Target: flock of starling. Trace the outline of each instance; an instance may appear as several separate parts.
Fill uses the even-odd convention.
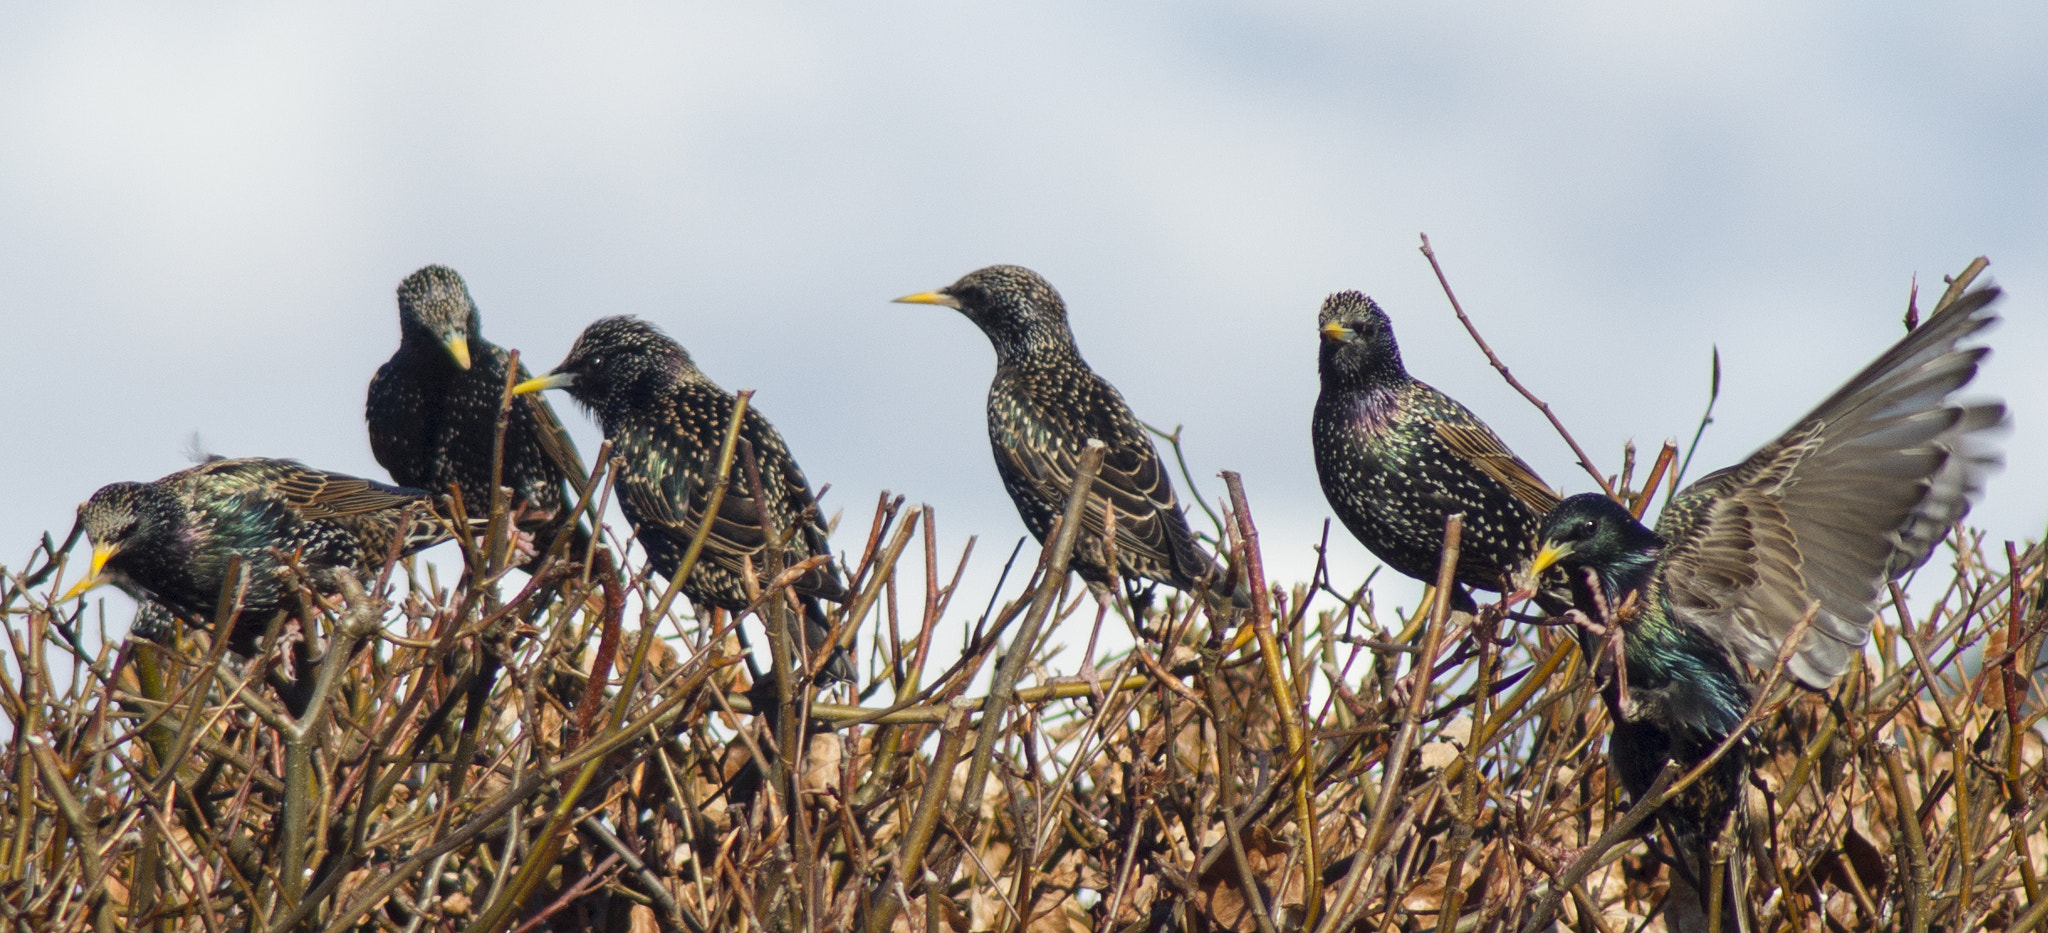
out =
[[[1310,426],[1317,471],[1331,507],[1350,532],[1390,568],[1433,582],[1448,516],[1463,515],[1458,588],[1532,596],[1547,616],[1573,623],[1611,716],[1613,771],[1632,796],[1645,795],[1668,763],[1691,768],[1726,743],[1739,744],[1758,678],[1786,657],[1789,678],[1816,691],[1832,686],[1867,639],[1879,593],[1923,561],[1965,512],[1996,458],[1983,436],[2005,420],[2002,403],[1954,401],[1987,351],[1960,345],[1992,322],[1997,288],[1981,288],[1942,308],[1795,425],[1742,462],[1693,482],[1670,499],[1653,530],[1600,493],[1561,498],[1469,410],[1406,372],[1386,312],[1358,291],[1331,294],[1319,313],[1321,390]],[[705,550],[680,588],[701,610],[755,611],[768,565],[808,568],[793,581],[792,631],[818,679],[854,680],[850,632],[836,633],[821,605],[849,596],[809,482],[777,430],[750,405],[738,429],[746,468],[732,468],[721,498],[713,489],[736,398],[713,382],[675,341],[646,321],[614,316],[589,325],[559,367],[533,378],[482,336],[477,308],[454,270],[429,265],[399,286],[400,347],[371,382],[366,412],[372,449],[399,487],[267,459],[212,460],[149,483],[113,483],[79,507],[93,550],[89,574],[65,598],[109,581],[188,624],[206,626],[239,607],[230,645],[245,654],[274,614],[305,611],[295,592],[334,593],[343,572],[370,579],[391,561],[467,530],[497,502],[541,550],[564,533],[584,547],[590,535],[571,510],[586,470],[540,389],[561,388],[597,418],[616,466],[617,499],[655,573],[671,578],[706,520]],[[1245,587],[1196,539],[1148,432],[1115,388],[1082,360],[1058,292],[1028,268],[995,265],[898,302],[952,307],[982,330],[998,355],[986,418],[998,474],[1029,531],[1046,542],[1092,440],[1108,448],[1086,504],[1071,567],[1098,592],[1144,580],[1208,597],[1217,608],[1246,604]],[[1749,764],[1739,748],[1656,815],[1681,850],[1681,871],[1737,816]],[[501,449],[496,429],[507,390],[514,394]]]

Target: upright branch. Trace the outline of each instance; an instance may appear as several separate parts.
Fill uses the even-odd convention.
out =
[[[602,738],[619,735],[655,638],[655,621],[664,616],[698,561],[714,524],[709,518],[717,514],[731,478],[741,426],[753,392],[738,392],[718,458],[718,467],[703,515],[677,568],[662,595],[646,615],[636,649],[620,689],[618,699],[603,731],[580,749],[585,753],[605,745]],[[510,921],[512,909],[525,902],[551,867],[580,798],[595,778],[603,759],[594,755],[569,781],[538,840],[533,854],[522,866],[513,882],[468,929],[468,933],[500,933]]]
[[[1232,470],[1221,473],[1226,485],[1249,584],[1252,605],[1247,623],[1256,637],[1289,755],[1297,823],[1302,833],[1306,917],[1302,925],[1312,928],[1319,913],[1322,883],[1314,805],[1314,763],[1309,753],[1304,720],[1306,712],[1295,697],[1291,680],[1283,664],[1284,653],[1273,631],[1257,530],[1254,525],[1240,475]]]
[[[1692,458],[1697,449],[1707,427],[1713,423],[1713,412],[1718,400],[1721,384],[1721,366],[1718,354],[1718,346],[1714,346],[1711,353],[1710,392],[1707,404],[1697,425],[1695,433],[1689,445],[1684,459],[1675,472],[1671,474],[1670,489],[1674,494],[1683,477],[1689,470]]]
[[[1004,733],[1004,721],[1015,695],[1015,687],[1030,659],[1044,622],[1065,582],[1087,500],[1108,448],[1101,441],[1091,439],[1084,451],[1040,579],[1026,615],[994,675],[985,706],[955,822],[962,827],[972,826],[977,815],[993,749]]]
[[[46,537],[20,569],[0,574],[0,911],[9,930],[177,933],[593,929],[682,930],[1199,929],[1285,931],[1558,929],[1629,933],[1730,912],[1712,899],[1744,891],[1730,916],[1762,929],[2041,930],[2048,917],[2043,861],[2048,749],[2033,671],[2048,632],[2048,547],[1960,532],[1910,580],[1886,589],[1868,644],[1831,691],[1794,690],[1781,655],[1756,666],[1748,710],[1704,760],[1692,752],[1625,799],[1600,747],[1617,725],[1571,632],[1505,622],[1507,599],[1470,617],[1450,610],[1463,525],[1443,522],[1433,590],[1408,622],[1379,611],[1374,575],[1334,581],[1322,553],[1304,586],[1275,580],[1239,478],[1213,504],[1238,608],[1190,593],[1142,614],[1084,595],[1069,573],[1079,536],[1131,528],[1129,510],[1103,511],[1096,473],[1056,495],[1044,549],[1027,561],[1021,540],[990,586],[959,592],[970,547],[940,554],[933,512],[882,494],[830,634],[780,624],[789,729],[778,744],[737,716],[769,709],[774,693],[728,693],[727,613],[662,642],[621,632],[626,595],[639,594],[640,632],[675,628],[677,584],[711,556],[699,521],[666,583],[604,522],[615,461],[603,453],[571,477],[588,532],[554,531],[502,600],[506,511],[477,489],[459,514],[465,574],[445,587],[431,564],[386,563],[335,594],[314,587],[293,612],[248,609],[265,579],[235,560],[197,618],[145,607],[127,644],[107,607],[62,598],[65,546]],[[1689,872],[1637,840],[1724,771],[1731,755],[1745,755],[1764,817],[1688,851]],[[862,623],[874,629],[872,703],[819,703],[804,678]],[[1109,611],[1129,623],[1137,648],[1102,655],[1099,679],[1044,676]],[[1683,464],[1687,450],[1667,445],[1609,480],[1638,516]],[[779,575],[757,554],[748,613],[795,612],[784,591],[825,557],[786,559]],[[730,425],[703,473],[725,505],[757,488]],[[756,784],[774,806],[734,806],[732,774],[749,756],[809,764]],[[1217,630],[1188,663],[1171,652],[1199,625]],[[294,648],[304,625],[334,637],[324,655]],[[465,661],[475,656],[500,665],[494,691]],[[252,638],[244,652],[225,637],[243,615]],[[1967,290],[1983,264],[1946,281]],[[1632,701],[1664,697],[1642,680]],[[1809,615],[1781,643],[1800,645]]]
[[[1627,505],[1633,517],[1640,521],[1665,477],[1676,456],[1676,441],[1668,438],[1660,448],[1658,455],[1639,490],[1631,495]]]

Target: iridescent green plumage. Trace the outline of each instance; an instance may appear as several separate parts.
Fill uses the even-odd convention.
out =
[[[1641,796],[1668,760],[1689,769],[1735,732],[1752,702],[1753,686],[1739,665],[1768,670],[1783,653],[1791,680],[1816,691],[1832,687],[1866,639],[1883,586],[1919,565],[1964,514],[1996,458],[1982,437],[2004,419],[2002,403],[1951,401],[1973,377],[1986,350],[1959,344],[1996,320],[1986,309],[1999,293],[1988,287],[1966,294],[1927,320],[1778,438],[1742,462],[1693,482],[1670,501],[1652,533],[1616,503],[1591,493],[1567,499],[1545,517],[1533,568],[1553,598],[1570,604],[1588,630],[1618,631],[1623,664],[1617,667],[1604,639],[1587,637],[1615,728],[1609,749],[1615,773],[1632,795]],[[1736,747],[1700,782],[1658,813],[1696,877],[1705,870],[1704,852],[1738,807],[1748,767],[1744,748]]]
[[[214,459],[149,483],[123,482],[102,487],[80,506],[80,520],[94,546],[98,581],[115,584],[138,599],[155,601],[186,623],[211,623],[232,561],[239,559],[250,581],[229,644],[247,654],[275,611],[299,608],[287,568],[299,567],[317,592],[338,592],[338,571],[350,571],[367,586],[393,556],[406,556],[449,537],[428,493],[310,468],[286,459]],[[73,592],[82,592],[91,581],[83,581]]]
[[[1683,620],[1671,604],[1664,560],[1667,539],[1637,522],[1624,508],[1599,493],[1569,497],[1545,517],[1541,534],[1544,548],[1565,550],[1559,593],[1569,593],[1571,604],[1595,623],[1620,627],[1626,677],[1616,677],[1606,641],[1582,628],[1582,647],[1595,664],[1614,728],[1609,751],[1616,776],[1633,796],[1646,792],[1668,759],[1687,767],[1703,760],[1738,727],[1753,698],[1751,685],[1713,633]],[[1747,770],[1746,749],[1738,747],[1722,758],[1713,771],[1675,799],[1658,815],[1690,849],[1713,837],[1736,806]]]

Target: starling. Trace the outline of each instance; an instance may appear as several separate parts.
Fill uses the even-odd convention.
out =
[[[565,360],[548,374],[522,383],[513,390],[520,394],[561,387],[596,416],[620,466],[616,477],[620,505],[657,572],[672,579],[704,514],[735,398],[703,374],[682,347],[646,321],[623,316],[602,319],[585,328]],[[755,573],[754,585],[764,588],[762,552],[769,538],[747,476],[735,467],[701,557],[680,589],[697,604],[740,613],[751,605],[746,574]],[[752,447],[773,527],[788,537],[783,556],[786,567],[831,552],[809,483],[778,432],[756,408],[747,407],[739,436]],[[802,600],[806,624],[802,642],[814,650],[831,635],[817,599],[843,601],[848,595],[836,564],[829,559],[795,581],[792,588]],[[834,654],[819,676],[850,682],[857,677],[850,655],[842,650]]]
[[[373,580],[393,555],[406,556],[450,537],[429,493],[310,468],[293,461],[262,458],[214,459],[148,483],[122,482],[103,486],[79,507],[79,519],[94,546],[88,575],[63,596],[67,601],[100,584],[113,583],[140,601],[152,601],[183,621],[204,625],[213,621],[231,560],[238,557],[247,573],[248,589],[228,644],[242,654],[251,654],[274,612],[298,608],[287,567],[298,566],[317,592],[338,593],[340,570],[352,571],[362,583]]]
[[[1786,671],[1795,682],[1818,692],[1834,684],[1867,639],[1882,588],[1921,564],[1967,509],[1997,457],[1981,435],[2003,422],[2003,403],[1950,401],[1970,381],[1988,350],[1958,345],[1996,320],[1987,310],[1999,290],[1983,287],[1938,311],[1781,436],[1739,463],[1691,483],[1668,502],[1653,531],[1598,493],[1570,497],[1544,517],[1528,577],[1570,604],[1614,724],[1609,753],[1614,772],[1633,798],[1644,795],[1669,760],[1689,770],[1736,732],[1752,703],[1754,688],[1740,664],[1768,670],[1805,619],[1807,630],[1790,652]],[[1705,852],[1738,809],[1749,766],[1740,746],[1657,814],[1680,850],[1680,869],[1704,879]]]
[[[429,265],[408,276],[397,289],[402,343],[369,384],[366,414],[373,453],[397,483],[444,495],[452,486],[460,490],[466,513],[473,518],[487,515],[490,507],[496,426],[511,355],[481,336],[479,313],[460,276],[447,266]],[[576,483],[588,475],[567,433],[543,396],[516,397],[505,432],[500,479],[511,490],[507,508],[518,529],[532,536],[537,550],[545,550],[569,521],[574,499],[564,495],[565,480]],[[580,524],[574,533],[575,554],[588,539]],[[531,376],[522,364],[516,375],[522,381]]]
[[[946,306],[961,312],[987,335],[997,353],[997,368],[987,401],[988,429],[999,474],[1026,527],[1043,545],[1064,507],[1086,443],[1093,438],[1107,447],[1070,564],[1091,586],[1108,587],[1116,577],[1141,578],[1188,591],[1221,584],[1222,576],[1214,560],[1198,545],[1149,435],[1115,387],[1091,370],[1077,349],[1060,295],[1038,274],[1020,266],[998,265],[976,270],[943,289],[901,297],[896,302]],[[1115,507],[1117,573],[1112,574],[1104,556],[1105,505]]]
[[[1532,555],[1538,520],[1559,502],[1557,495],[1478,418],[1460,403],[1410,376],[1404,368],[1388,317],[1372,299],[1354,290],[1330,294],[1319,312],[1321,390],[1313,414],[1312,437],[1319,478],[1329,503],[1351,533],[1390,568],[1429,583],[1436,579],[1448,515],[1465,514],[1456,578],[1459,583],[1484,590],[1505,592],[1509,576]]]

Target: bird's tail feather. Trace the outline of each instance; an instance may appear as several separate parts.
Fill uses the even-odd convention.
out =
[[[1710,834],[1675,827],[1671,833],[1673,878],[1665,908],[1668,928],[1674,931],[1699,931],[1703,933],[1749,933],[1749,825],[1738,807],[1720,833]],[[1721,871],[1718,929],[1711,923],[1716,907],[1711,897],[1717,849],[1727,852]],[[1722,846],[1716,841],[1724,838],[1733,844]]]

